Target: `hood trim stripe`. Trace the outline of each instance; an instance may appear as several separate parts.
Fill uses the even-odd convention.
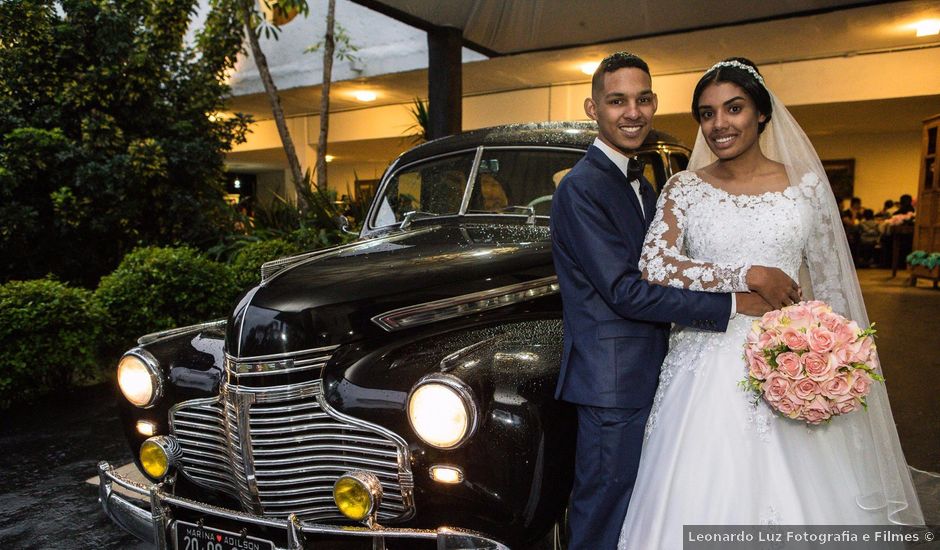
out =
[[[558,278],[554,275],[530,281],[413,305],[391,310],[372,317],[371,321],[386,331],[391,332],[440,321],[474,314],[531,300],[559,292]]]

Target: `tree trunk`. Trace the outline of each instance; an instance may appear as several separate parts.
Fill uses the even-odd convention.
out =
[[[254,0],[242,0],[242,15],[246,33],[248,37],[252,54],[271,106],[273,117],[286,155],[297,197],[297,203],[300,210],[305,211],[307,207],[303,186],[304,178],[293,142],[289,133],[275,84],[271,75],[266,57],[261,49],[258,37],[251,24],[251,15],[254,10],[253,5]]]
[[[335,0],[328,0],[328,8],[326,22],[326,32],[324,40],[323,65],[323,72],[320,108],[320,127],[317,151],[316,171],[318,188],[322,191],[327,190],[327,165],[326,161],[329,115],[331,76],[335,45],[334,34],[335,8]]]

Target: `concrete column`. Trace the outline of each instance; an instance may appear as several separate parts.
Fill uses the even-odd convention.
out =
[[[459,133],[462,128],[462,69],[461,60],[462,34],[460,29],[448,27],[434,27],[428,31],[429,65],[428,69],[429,133],[431,139]]]

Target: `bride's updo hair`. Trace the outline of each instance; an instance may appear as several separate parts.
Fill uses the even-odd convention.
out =
[[[732,57],[724,60],[704,74],[694,89],[692,103],[692,114],[695,120],[700,123],[700,116],[698,110],[698,106],[701,94],[708,85],[719,82],[729,82],[740,86],[754,102],[759,112],[765,116],[765,121],[758,123],[758,132],[762,133],[767,123],[771,120],[772,110],[772,105],[770,96],[762,81],[762,77],[756,65],[751,61],[742,57]]]

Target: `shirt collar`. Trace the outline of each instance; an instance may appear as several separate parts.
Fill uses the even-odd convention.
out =
[[[611,147],[605,143],[597,136],[592,144],[603,152],[618,168],[629,181],[628,168],[630,157],[628,157],[621,152]],[[637,181],[635,177],[633,181]]]

